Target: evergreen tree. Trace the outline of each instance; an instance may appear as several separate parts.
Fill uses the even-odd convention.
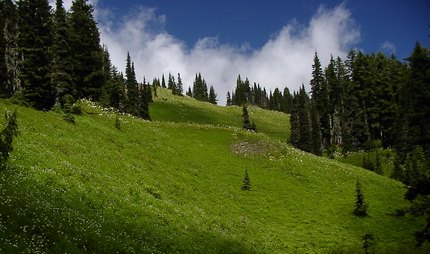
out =
[[[362,217],[366,217],[367,215],[367,206],[365,203],[364,199],[364,195],[361,189],[361,184],[357,179],[355,190],[355,198],[356,196],[355,207],[353,213],[357,216]]]
[[[4,168],[5,165],[10,155],[10,154],[13,150],[13,141],[14,139],[18,134],[19,133],[17,121],[17,112],[16,110],[11,114],[6,111],[5,114],[6,122],[6,126],[0,133],[0,169]]]
[[[179,72],[178,74],[177,81],[175,90],[175,94],[181,96],[183,96],[183,85],[182,80]]]
[[[63,97],[68,94],[76,98],[77,96],[77,92],[70,74],[71,72],[71,60],[69,34],[68,35],[69,29],[67,19],[67,14],[63,6],[63,0],[56,0],[56,9],[54,14],[53,37],[53,44],[51,48],[51,54],[52,58],[51,67],[51,81],[56,90],[56,102],[64,105]]]
[[[17,43],[17,22],[18,16],[16,6],[12,0],[5,0],[0,2],[0,97],[4,97],[9,98],[16,92],[19,90],[20,86],[18,74],[18,66]]]
[[[149,111],[149,104],[152,100],[152,93],[150,89],[149,85],[146,84],[145,77],[142,85],[139,90],[139,102],[138,107],[139,105],[138,111],[138,115],[142,118],[147,120],[151,120],[150,114]]]
[[[164,74],[162,76],[161,86],[162,88],[166,88],[166,84]]]
[[[227,92],[226,106],[231,106],[232,104],[232,100],[230,94],[230,92]]]
[[[310,82],[312,96],[312,100],[318,110],[318,112],[321,130],[322,143],[325,148],[329,147],[331,144],[330,121],[329,110],[329,94],[328,85],[325,80],[320,61],[316,52],[314,58],[314,63],[312,66],[312,78]]]
[[[196,74],[195,80],[193,84],[193,94],[194,98],[200,101],[208,101],[208,92],[206,82],[202,77],[200,73],[198,75]]]
[[[50,62],[49,49],[52,44],[52,39],[51,32],[52,26],[50,8],[49,4],[47,0],[22,0],[18,2],[18,20],[17,24],[18,30],[18,44],[20,79],[23,90],[23,95],[26,101],[35,108],[41,110],[48,110],[55,104],[55,91],[50,80]]]
[[[176,84],[174,76],[169,73],[168,78],[168,84],[167,88],[171,90],[173,95],[176,95],[177,93],[176,88]]]
[[[152,85],[154,93],[154,97],[158,97],[157,90],[159,86],[160,88],[160,83],[159,79],[154,78],[153,81]]]
[[[127,90],[126,96],[127,98],[125,108],[126,112],[127,112],[133,115],[140,115],[139,112],[139,90],[136,78],[134,67],[134,65],[131,60],[130,54],[128,52],[127,56],[126,65],[126,92]]]
[[[298,96],[294,91],[293,98],[292,107],[290,117],[290,124],[291,128],[290,132],[290,136],[289,140],[292,146],[299,148],[300,142],[300,128],[298,112],[299,111]]]
[[[315,108],[315,105],[312,104],[310,107],[310,114],[312,130],[312,153],[316,155],[321,156],[322,155],[321,142],[321,136],[320,132],[321,128],[320,127],[318,118],[317,111]]]
[[[247,169],[246,168],[244,175],[242,188],[241,186],[242,191],[243,190],[250,191],[251,189],[251,183],[248,173]]]
[[[309,98],[305,90],[304,86],[303,84],[299,92],[298,99],[298,111],[299,129],[300,133],[299,138],[299,148],[304,151],[308,152],[312,152],[312,145],[311,126],[309,112]]]
[[[213,87],[212,85],[210,88],[208,101],[211,103],[216,105],[217,103],[217,95],[214,88]]]
[[[192,97],[193,97],[193,93],[192,92],[191,87],[189,87],[187,92],[186,93],[187,96]]]
[[[101,94],[101,89],[104,84],[103,65],[103,50],[100,44],[100,34],[93,16],[94,7],[86,0],[73,0],[69,22],[70,30],[70,53],[73,55],[72,60],[72,74],[77,92],[79,98],[91,98],[98,101]]]
[[[249,118],[249,115],[248,110],[246,105],[243,105],[243,115],[242,113],[243,121],[243,129],[250,131],[256,131],[256,127],[255,123],[251,122]]]

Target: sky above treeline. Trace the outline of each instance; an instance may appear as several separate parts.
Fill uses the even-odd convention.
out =
[[[288,87],[291,91],[296,90],[303,84],[308,87],[314,53],[317,52],[324,67],[328,62],[331,56],[344,58],[349,50],[353,48],[368,53],[382,52],[388,55],[395,54],[400,60],[409,56],[416,42],[430,48],[430,2],[425,0],[324,1],[244,0],[225,1],[198,0],[90,0],[95,10],[94,14],[100,30],[102,43],[107,44],[113,64],[123,72],[128,51],[135,63],[139,82],[145,76],[147,80],[171,73],[176,76],[180,72],[185,88],[191,86],[196,73],[200,72],[209,85],[213,85],[218,94],[220,104],[224,104],[227,91],[234,88],[238,74],[269,89]],[[70,7],[72,0],[64,0],[65,9]]]

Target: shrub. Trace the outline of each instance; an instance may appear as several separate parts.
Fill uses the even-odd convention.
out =
[[[10,154],[13,150],[13,142],[14,138],[18,135],[19,131],[18,132],[17,115],[17,111],[15,110],[11,115],[7,110],[5,113],[6,122],[6,126],[0,133],[0,166],[2,169],[5,165],[8,159]]]
[[[251,190],[251,183],[248,173],[247,169],[246,168],[243,180],[243,184],[241,188],[243,190],[247,190],[247,191]]]
[[[359,181],[357,180],[355,189],[356,195],[355,207],[353,213],[357,216],[362,217],[366,217],[367,215],[367,206],[364,201],[364,195],[361,189],[361,185]]]
[[[115,122],[115,128],[119,130],[121,129],[121,121],[119,117],[117,115]]]

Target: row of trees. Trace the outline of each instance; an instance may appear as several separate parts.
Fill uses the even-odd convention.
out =
[[[406,62],[401,62],[394,57],[387,57],[381,53],[367,55],[361,52],[350,51],[345,61],[331,58],[328,66],[323,69],[317,54],[315,54],[312,75],[310,97],[303,85],[298,92],[294,92],[290,119],[291,127],[290,141],[295,147],[321,156],[325,150],[329,154],[339,147],[345,153],[362,149],[371,150],[381,146],[385,148],[394,148],[396,155],[392,177],[405,183],[409,187],[405,197],[413,202],[408,212],[418,215],[430,216],[430,103],[430,50],[423,47],[417,43],[411,55]],[[430,218],[427,225],[422,231],[416,233],[418,242],[430,241]]]
[[[217,95],[213,86],[210,86],[209,90],[208,92],[208,87],[204,78],[203,79],[200,73],[199,73],[195,75],[195,79],[193,83],[193,88],[189,87],[188,91],[187,91],[186,95],[196,99],[200,101],[204,101],[209,102],[213,104],[217,104]]]
[[[151,90],[144,80],[143,84],[137,84],[133,62],[128,54],[127,63],[125,77],[111,63],[109,53],[106,47],[100,45],[100,34],[93,16],[93,7],[85,0],[73,0],[70,13],[64,9],[62,0],[56,0],[56,10],[52,11],[47,0],[21,0],[16,2],[9,0],[0,1],[0,96],[4,98],[13,98],[23,104],[28,105],[40,110],[50,110],[55,104],[63,107],[66,103],[82,98],[88,98],[99,102],[105,106],[110,106],[137,116],[149,119],[148,105],[152,98]]]
[[[291,143],[295,146],[306,151],[321,155],[323,150],[329,150],[333,147],[341,147],[344,152],[373,148],[376,143],[386,147],[393,147],[397,142],[397,135],[395,122],[398,118],[402,88],[409,67],[393,57],[389,58],[381,53],[368,55],[351,50],[344,62],[339,56],[336,60],[332,57],[327,67],[323,70],[317,54],[315,54],[312,74],[310,98],[303,86],[294,96],[291,114],[292,129],[291,136]]]
[[[227,106],[236,105],[241,106],[245,104],[250,104],[266,109],[275,110],[287,113],[291,113],[292,103],[292,96],[287,86],[282,92],[276,87],[272,94],[272,90],[267,94],[266,88],[262,87],[254,82],[252,87],[248,79],[242,80],[240,74],[237,79],[235,91],[227,93]]]

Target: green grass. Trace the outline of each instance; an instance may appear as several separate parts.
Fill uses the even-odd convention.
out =
[[[83,116],[76,116],[76,125],[65,122],[61,114],[18,107],[18,122],[20,130],[8,168],[0,173],[0,252],[9,253],[197,253],[310,253],[335,252],[341,250],[360,251],[364,233],[373,233],[376,239],[375,248],[380,252],[392,253],[417,252],[412,233],[423,226],[423,221],[410,217],[397,217],[390,215],[409,204],[402,198],[405,190],[400,183],[357,167],[310,155],[293,149],[285,143],[288,132],[287,115],[251,108],[251,119],[256,122],[260,133],[251,133],[241,130],[241,109],[237,107],[218,107],[186,98],[172,97],[166,93],[161,95],[150,108],[154,123],[121,115],[121,130],[115,128],[116,115],[87,105]],[[366,218],[357,218],[352,213],[354,202],[354,188],[357,178],[361,181],[370,216]],[[245,168],[250,173],[252,191],[241,191]],[[0,100],[0,113],[17,107],[5,101]]]

